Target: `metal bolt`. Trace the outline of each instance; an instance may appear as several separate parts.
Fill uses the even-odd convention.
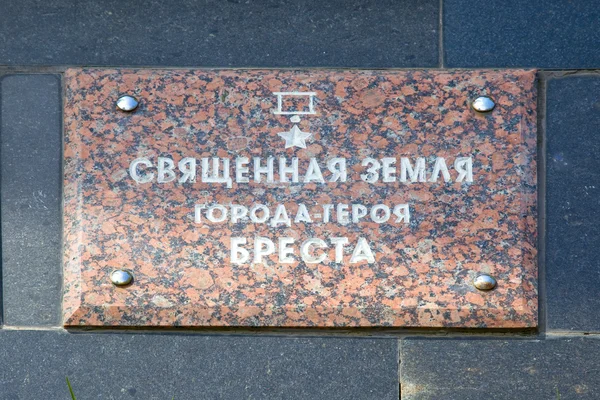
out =
[[[474,110],[478,112],[485,113],[492,111],[495,107],[495,103],[490,97],[484,96],[480,96],[473,101],[472,105],[471,105]]]
[[[126,112],[130,112],[135,110],[138,106],[139,104],[138,100],[134,97],[129,95],[123,95],[117,100],[116,104],[119,109]]]
[[[116,270],[111,273],[110,276],[111,282],[116,286],[125,286],[129,284],[133,281],[133,276],[131,272],[127,270],[119,269],[121,270]]]
[[[483,274],[476,277],[473,283],[475,287],[479,290],[486,291],[491,290],[495,288],[497,284],[496,280],[491,276],[486,274]]]

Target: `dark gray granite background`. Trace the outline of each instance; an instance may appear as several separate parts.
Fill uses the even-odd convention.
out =
[[[0,77],[0,175],[3,311],[4,323],[9,325],[29,326],[33,325],[56,326],[61,322],[62,265],[61,242],[62,237],[61,184],[62,124],[60,75],[11,75]]]
[[[600,332],[600,254],[598,250],[600,241],[600,74],[549,77],[547,85],[547,173],[546,180],[547,194],[546,198],[547,232],[546,256],[547,304],[547,322],[549,330],[574,330],[590,332]]]
[[[400,351],[401,365],[401,400],[507,400],[571,400],[595,400],[600,398],[600,341],[596,339],[573,338],[557,340],[482,339],[478,340],[447,339],[443,340],[402,340]]]
[[[122,1],[114,0],[71,2],[55,0],[4,1],[0,15],[0,65],[81,65],[245,67],[299,67],[312,66],[378,68],[401,67],[433,67],[438,65],[438,36],[439,0],[337,0],[333,1],[311,0],[302,1],[288,0],[216,0]]]
[[[600,4],[596,1],[558,0],[515,0],[493,1],[452,0],[443,2],[444,66],[450,68],[518,68],[527,67],[565,69],[600,68]]]
[[[243,399],[399,399],[399,378],[404,399],[546,399],[559,400],[600,398],[600,260],[596,249],[600,244],[600,161],[600,70],[600,40],[600,2],[555,0],[476,2],[463,0],[297,1],[208,0],[67,2],[58,0],[6,2],[0,8],[0,72],[29,72],[25,75],[5,75],[0,81],[0,171],[3,328],[0,332],[0,399],[69,399],[64,377],[69,376],[79,399]],[[261,331],[242,336],[226,335],[124,332],[102,333],[69,333],[60,329],[61,237],[60,198],[60,70],[70,65],[198,67],[517,68],[587,69],[543,74],[540,97],[548,112],[540,112],[547,169],[540,174],[546,191],[547,226],[541,288],[543,317],[540,334],[527,337],[507,333],[501,340],[467,332],[451,338],[388,337],[382,340],[365,337],[299,337],[291,332],[280,338]]]
[[[173,396],[178,400],[253,399],[317,399],[340,400],[359,399],[398,400],[397,369],[397,343],[396,339],[283,337],[221,336],[162,334],[71,334],[47,331],[0,331],[0,396],[3,400],[64,399],[69,398],[65,377],[69,378],[78,399],[110,399],[171,400]]]

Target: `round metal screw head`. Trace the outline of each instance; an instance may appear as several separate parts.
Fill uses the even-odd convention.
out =
[[[472,105],[471,105],[474,110],[478,112],[485,113],[492,111],[495,107],[495,103],[490,97],[484,96],[480,96],[473,101]]]
[[[134,97],[129,95],[124,95],[120,97],[119,98],[116,103],[117,107],[118,108],[123,111],[128,112],[134,111],[138,106],[139,104],[138,100]]]
[[[116,270],[111,273],[110,276],[111,282],[116,286],[125,286],[129,284],[133,281],[133,276],[131,272],[127,270],[119,269],[121,270]]]
[[[495,288],[497,284],[496,280],[491,276],[486,274],[483,274],[476,277],[473,284],[478,290],[486,291],[491,290]]]

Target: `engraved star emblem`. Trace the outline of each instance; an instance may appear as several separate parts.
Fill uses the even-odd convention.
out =
[[[306,148],[306,139],[313,135],[309,132],[302,132],[297,125],[294,125],[289,132],[281,132],[277,134],[285,140],[285,148],[287,149],[295,146],[301,148]]]

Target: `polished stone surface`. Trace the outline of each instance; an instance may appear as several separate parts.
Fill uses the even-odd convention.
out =
[[[600,53],[598,49],[600,41],[600,31],[598,24],[600,17],[600,9],[596,1],[533,0],[483,1],[475,3],[470,0],[455,0],[443,2],[443,32],[444,68],[504,68],[527,67],[569,69],[590,68],[600,68]]]
[[[598,68],[599,2],[550,0],[489,2],[445,1],[333,1],[278,2],[249,0],[144,2],[128,1],[77,2],[24,0],[3,3],[0,13],[0,65],[36,64],[27,71],[42,75],[68,65],[268,66],[438,67],[438,17],[442,17],[446,67],[524,66]],[[540,342],[509,333],[498,342],[467,334],[451,341],[425,341],[403,351],[402,373],[405,399],[548,399],[559,400],[600,398],[598,340],[572,339],[586,332],[599,332],[598,275],[598,208],[596,187],[598,162],[592,158],[598,153],[596,78],[580,76],[583,71],[564,71],[572,77],[561,82],[551,80],[548,85],[550,119],[538,120],[548,133],[548,178],[548,281],[541,300],[551,335]],[[278,336],[258,341],[222,342],[158,332],[154,335],[112,334],[76,336],[57,332],[8,332],[0,331],[0,399],[69,399],[63,377],[70,376],[79,399],[223,399],[398,399],[398,365],[385,355],[396,351],[395,345],[382,346],[345,337],[324,349],[322,341],[284,346]],[[58,318],[60,281],[60,242],[48,239],[60,236],[60,217],[45,218],[34,210],[39,219],[3,214],[3,247],[23,261],[5,260],[3,275],[16,283],[4,297],[4,314],[10,324],[55,324]],[[37,91],[40,103],[2,117],[2,124],[27,124],[39,107],[54,101]],[[31,177],[26,186],[60,192],[61,182],[42,183],[59,166],[43,162],[45,172]],[[26,141],[37,152],[60,159],[60,149],[41,147],[42,140]],[[17,82],[10,93],[29,98],[25,90],[35,90],[44,84]],[[19,272],[23,265],[34,266],[39,275]],[[54,228],[35,234],[42,221]],[[53,114],[43,114],[48,124],[55,126]],[[438,4],[452,17],[438,16]],[[19,162],[5,153],[0,161]],[[44,125],[23,136],[41,134]],[[541,85],[540,98],[545,99],[546,85]],[[13,237],[26,233],[33,241]],[[9,190],[0,191],[16,201]],[[55,84],[46,86],[53,93]]]
[[[547,325],[550,330],[574,330],[592,332],[600,332],[600,298],[597,294],[600,286],[600,255],[597,249],[600,242],[600,148],[600,78],[595,74],[549,78],[547,85],[547,121],[546,125],[547,141],[546,211],[547,217],[546,263]]]
[[[60,304],[62,295],[61,240],[62,235],[61,188],[61,91],[60,76],[39,74],[35,75],[7,75],[0,79],[1,97],[0,157],[1,167],[0,191],[1,201],[2,273],[4,323],[8,325],[31,326],[60,326],[61,316]]]
[[[251,399],[394,400],[398,400],[397,339],[286,337],[267,336],[234,336],[167,334],[102,334],[29,331],[0,331],[0,396],[3,400],[24,399],[42,399],[55,400],[70,399],[65,378],[71,381],[77,399],[113,399],[168,400],[172,399],[225,400]]]
[[[541,399],[564,400],[592,400],[600,398],[600,380],[597,372],[600,368],[600,342],[593,338],[569,338],[541,340],[515,339],[456,338],[439,340],[416,339],[401,340],[400,351],[400,380],[402,400],[435,400],[449,399],[472,400],[486,399],[493,400],[520,400]]]
[[[168,1],[112,0],[70,3],[60,0],[24,0],[17,2],[4,2],[0,15],[0,65],[64,65],[234,67],[350,67],[368,68],[438,67],[439,0],[339,0],[331,1],[309,0],[268,0],[254,1],[228,0],[172,0]]]
[[[114,326],[320,326],[533,327],[537,320],[536,267],[535,90],[534,71],[426,72],[362,71],[192,70],[188,71],[72,69],[66,72],[65,145],[65,325]],[[129,268],[135,281],[125,289],[113,286],[108,277],[112,269]],[[482,94],[490,95],[498,104],[492,113],[473,112],[468,102]],[[116,110],[115,100],[123,93],[137,96],[142,103],[134,113]],[[495,276],[499,286],[493,291],[477,291],[472,280],[481,272]],[[292,158],[297,157],[297,171],[284,173],[282,162],[291,170]],[[273,176],[258,171],[273,161]],[[221,172],[215,176],[215,160]]]

